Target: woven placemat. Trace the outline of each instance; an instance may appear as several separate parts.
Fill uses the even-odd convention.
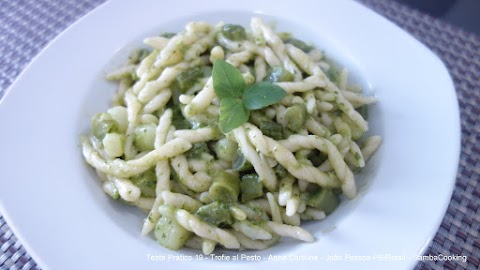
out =
[[[378,0],[363,0],[365,4],[386,17],[410,33],[440,57],[447,66],[454,82],[461,112],[461,123],[462,133],[460,162],[458,170],[456,183],[449,206],[439,229],[425,254],[430,255],[464,255],[468,257],[467,262],[453,261],[422,262],[417,265],[417,269],[480,269],[480,125],[480,36],[466,32],[443,22],[394,2]]]
[[[436,53],[446,64],[454,81],[461,110],[462,140],[462,149],[456,185],[448,209],[440,227],[424,255],[464,255],[468,257],[467,261],[423,261],[417,264],[416,269],[480,269],[480,160],[480,37],[462,30],[395,2],[380,0],[360,0],[367,6],[386,17],[410,33]],[[97,6],[105,0],[0,0],[0,98],[8,87],[25,67],[51,40],[72,23]],[[9,228],[4,219],[0,215],[0,270],[13,269],[39,269]]]

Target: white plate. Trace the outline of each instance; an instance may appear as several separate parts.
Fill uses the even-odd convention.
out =
[[[312,1],[293,4],[289,1],[203,1],[185,0],[173,2],[143,0],[139,1],[112,1],[98,8],[68,29],[46,48],[24,72],[10,89],[0,104],[0,150],[0,192],[1,212],[29,252],[43,269],[159,269],[168,264],[168,269],[191,267],[198,269],[237,269],[246,264],[253,268],[274,267],[285,268],[292,264],[307,268],[354,269],[408,269],[416,263],[412,256],[420,255],[436,231],[449,201],[458,162],[460,135],[458,110],[454,88],[446,68],[434,54],[410,36],[380,16],[352,1]],[[274,248],[261,252],[239,252],[243,254],[262,256],[261,262],[249,263],[244,260],[237,262],[197,261],[192,251],[167,251],[151,239],[139,236],[143,215],[135,209],[114,202],[104,195],[95,176],[81,158],[78,135],[87,131],[91,115],[107,108],[115,86],[102,79],[106,71],[122,61],[125,51],[137,45],[146,35],[181,29],[188,21],[201,19],[213,23],[220,20],[247,25],[252,15],[261,15],[269,21],[277,21],[278,30],[293,32],[296,36],[313,42],[350,70],[356,80],[378,97],[379,103],[370,110],[371,131],[385,138],[380,150],[359,178],[363,184],[358,198],[345,204],[324,222],[307,224],[306,228],[315,234],[317,241],[310,244],[293,241],[284,241]],[[268,262],[269,254],[283,256],[319,256],[317,262]],[[168,255],[191,255],[194,261],[174,262]],[[354,263],[349,256],[371,256],[370,261]],[[166,255],[166,262],[150,261],[148,255]],[[396,262],[388,259],[389,255],[406,257]],[[328,255],[337,262],[327,261]]]

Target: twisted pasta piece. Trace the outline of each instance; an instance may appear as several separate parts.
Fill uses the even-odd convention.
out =
[[[174,134],[175,137],[177,137],[185,139],[193,143],[203,142],[213,140],[217,140],[221,138],[222,134],[217,130],[213,128],[209,127],[205,127],[203,128],[180,130],[176,130]]]
[[[334,187],[338,187],[339,183],[328,176],[327,175],[311,165],[300,163],[290,151],[278,142],[268,137],[264,136],[260,130],[256,126],[247,123],[243,125],[248,129],[248,136],[252,144],[262,153],[267,156],[272,156],[291,174],[295,177],[310,182],[315,183],[321,186]]]
[[[313,135],[304,136],[300,135],[292,135],[287,139],[279,142],[282,146],[291,151],[296,151],[300,149],[311,149],[315,148],[324,153],[327,154],[329,162],[335,171],[338,177],[342,183],[342,190],[345,195],[349,198],[353,198],[356,193],[356,188],[353,174],[345,162],[342,155],[340,153],[337,148],[333,143],[326,139]]]
[[[148,114],[150,114],[161,108],[162,108],[167,104],[170,99],[172,95],[172,91],[170,89],[166,88],[162,90],[158,93],[158,94],[147,103],[145,105],[143,109],[143,113]]]
[[[361,150],[365,161],[367,161],[373,154],[378,148],[382,140],[380,136],[371,136],[364,141],[364,145],[362,149]]]
[[[159,207],[159,212],[163,215],[176,220],[179,224],[187,230],[192,232],[199,236],[219,243],[226,248],[231,249],[236,249],[240,248],[240,244],[235,236],[229,232],[214,226],[212,226],[202,221],[196,216],[191,214],[187,210],[177,209],[172,206],[163,205]]]
[[[264,185],[270,190],[275,190],[277,185],[277,178],[272,168],[261,161],[261,160],[258,154],[252,146],[248,141],[243,127],[239,127],[235,129],[234,128],[233,132],[242,152],[248,161],[251,163],[262,180]]]
[[[154,150],[139,158],[126,161],[120,159],[108,160],[104,160],[92,146],[86,137],[82,136],[81,138],[83,155],[88,164],[103,172],[114,176],[127,178],[141,173],[147,170],[159,161],[164,159],[171,158],[187,151],[192,147],[191,143],[183,139],[179,138],[174,139],[159,148]]]
[[[141,61],[136,71],[136,75],[140,78],[147,75],[148,70],[152,67],[156,59],[160,52],[160,50],[154,50],[154,51]],[[135,90],[134,88],[134,93],[137,94],[138,94],[138,90]],[[138,89],[140,88],[135,88]]]
[[[128,123],[128,127],[126,133],[126,137],[124,150],[125,160],[132,159],[136,153],[133,148],[133,133],[135,129],[139,123],[139,114],[141,110],[142,104],[138,100],[138,99],[135,95],[131,90],[127,90],[125,94],[125,102],[127,107]]]
[[[181,73],[191,66],[187,63],[183,62],[172,67],[166,67],[157,80],[148,82],[146,83],[144,88],[138,93],[138,100],[145,104],[152,100],[157,94],[161,90],[169,87],[176,78]]]
[[[204,239],[206,238],[202,239],[202,252],[207,255],[212,253],[214,250],[216,246],[217,242],[213,241],[209,239]]]
[[[188,210],[186,211],[193,213],[197,211],[203,204],[202,203],[187,195],[179,193],[175,193],[168,191],[162,191],[162,192],[159,197],[163,199],[164,204],[169,205],[175,206],[176,208]]]
[[[325,81],[319,77],[317,76],[311,76],[306,78],[302,81],[286,82],[279,82],[275,84],[279,86],[282,88],[289,94],[291,94],[297,92],[304,92],[312,90],[321,87],[325,87],[326,85]]]
[[[258,240],[254,240],[246,236],[240,232],[239,232],[232,230],[231,232],[236,236],[241,246],[247,249],[256,250],[263,250],[268,248],[272,246],[280,240],[280,237],[276,236],[269,240],[264,241]]]
[[[269,228],[275,233],[279,235],[284,236],[290,237],[301,240],[307,242],[312,242],[316,239],[309,232],[300,227],[296,226],[289,225],[277,223],[275,222],[269,221],[265,223],[268,228]]]
[[[153,36],[151,37],[145,38],[143,41],[143,43],[153,48],[158,51],[160,51],[164,49],[168,43],[169,39],[161,36]],[[138,74],[140,75],[137,74],[140,78],[143,73]]]
[[[284,68],[294,75],[295,80],[301,80],[302,76],[300,71],[292,60],[288,57],[285,45],[278,35],[259,18],[252,18],[251,23],[252,30],[258,34],[261,34],[277,56],[283,63]]]
[[[196,192],[202,192],[208,190],[212,182],[212,179],[206,172],[200,171],[193,174],[189,171],[188,165],[188,161],[184,155],[178,155],[171,158],[171,164],[174,170],[177,174],[180,182],[190,189]]]
[[[188,117],[192,117],[192,116],[202,112],[208,107],[214,98],[215,94],[213,86],[213,79],[214,78],[210,77],[203,88],[191,101],[184,109],[184,114]]]
[[[268,232],[268,231],[257,225],[250,223],[252,222],[246,221],[238,221],[232,224],[232,228],[250,238],[254,240],[267,240],[272,239],[272,234]]]

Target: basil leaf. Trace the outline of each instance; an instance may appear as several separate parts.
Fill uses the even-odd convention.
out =
[[[286,96],[285,90],[278,86],[269,82],[259,82],[245,89],[243,97],[243,101],[247,109],[252,110],[256,110],[276,103]]]
[[[249,111],[245,107],[241,99],[237,98],[231,98],[227,97],[220,100],[220,127],[222,132],[226,133],[238,127],[247,121],[249,117]]]
[[[213,86],[216,94],[220,101],[220,128],[225,133],[229,132],[244,123],[248,121],[250,112],[249,110],[254,110],[262,108],[278,102],[286,95],[286,92],[280,87],[269,82],[259,82],[245,89],[245,83],[242,75],[238,69],[221,59],[215,61],[213,68]]]
[[[245,87],[245,83],[241,73],[238,69],[223,60],[219,59],[214,62],[213,68],[213,84],[214,90],[219,99],[226,98],[241,98],[243,91]]]

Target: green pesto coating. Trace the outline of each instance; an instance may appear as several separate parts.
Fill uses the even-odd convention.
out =
[[[262,182],[258,174],[247,174],[243,176],[242,175],[240,187],[241,185],[241,199],[242,203],[244,203],[250,200],[260,197],[264,195]]]
[[[189,231],[184,228],[173,219],[164,216],[159,219],[157,223],[154,231],[154,235],[158,243],[167,248],[173,250],[177,250],[183,247],[185,243],[189,240],[193,233]]]
[[[326,188],[322,188],[318,191],[314,192],[310,194],[307,200],[307,205],[313,207],[317,208],[325,212],[327,215],[331,213],[337,208],[340,203],[340,200],[338,196],[332,189]]]
[[[213,179],[213,182],[209,189],[209,193],[212,198],[217,201],[228,203],[237,202],[240,191],[240,180],[238,177],[231,173],[223,171],[216,174]]]
[[[237,150],[239,145],[235,142],[231,141],[226,138],[221,139],[215,143],[214,148],[215,153],[217,157],[218,158],[222,160],[231,161],[235,160]]]
[[[200,143],[195,143],[193,144],[191,149],[186,152],[185,154],[187,157],[188,158],[200,159],[204,153],[209,155],[210,151],[206,142],[198,142]]]
[[[147,151],[152,150],[154,149],[154,145],[156,128],[155,124],[152,123],[148,124],[141,125],[135,128],[134,133],[134,140],[133,142],[135,147],[140,151]]]
[[[182,93],[184,93],[194,85],[198,80],[204,76],[204,72],[201,68],[197,67],[181,72],[176,79],[176,83],[179,89]]]
[[[215,202],[205,205],[201,207],[197,210],[196,215],[206,222],[212,225],[220,227],[225,227],[231,225],[233,222],[233,218],[230,213],[228,205],[215,201]]]
[[[92,118],[91,123],[91,127],[92,133],[97,139],[101,140],[105,137],[107,133],[113,132],[117,132],[118,130],[118,124],[112,117],[109,113],[98,113]]]
[[[232,168],[236,171],[240,172],[244,171],[248,171],[254,168],[253,167],[252,165],[246,158],[239,148],[238,148],[236,152],[236,155],[233,161]]]
[[[250,121],[259,127],[263,134],[276,140],[280,140],[285,138],[284,133],[284,129],[281,124],[271,120],[266,116],[262,113],[258,111],[253,111],[251,114]]]
[[[147,197],[154,198],[156,195],[156,184],[157,180],[154,169],[152,168],[140,174],[134,176],[130,179],[134,185],[135,184],[141,190],[141,194],[143,197]]]
[[[289,38],[285,40],[285,43],[290,44],[291,44],[301,50],[308,53],[309,52],[313,49],[314,49],[314,46],[308,44],[301,40],[294,38]]]
[[[246,38],[246,33],[245,28],[239,25],[231,24],[226,24],[221,28],[220,32],[227,38],[234,41],[238,41],[245,40]]]
[[[306,122],[308,113],[305,104],[301,103],[303,104],[295,104],[290,107],[287,108],[285,112],[285,119],[287,128],[293,131],[297,131],[304,127],[305,123]]]
[[[294,80],[294,75],[285,69],[281,67],[274,67],[267,75],[266,79],[270,82],[274,83],[277,82],[290,82]]]

